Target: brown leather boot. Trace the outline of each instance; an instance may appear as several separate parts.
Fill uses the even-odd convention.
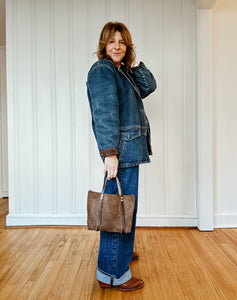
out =
[[[139,254],[137,252],[133,252],[132,262],[133,261],[137,261],[139,258]]]
[[[120,285],[115,286],[118,290],[126,292],[129,291],[134,291],[136,290],[144,287],[144,283],[143,280],[133,277],[131,279],[124,283]],[[113,287],[109,284],[106,284],[102,282],[98,281],[101,288],[111,288]]]
[[[101,288],[112,288],[112,285],[111,284],[107,284],[102,282],[98,280],[98,282]]]
[[[144,287],[144,281],[141,279],[137,279],[139,278],[132,277],[131,279],[124,283],[120,285],[116,286],[116,287],[118,290],[126,292],[127,291],[134,291],[136,290]]]

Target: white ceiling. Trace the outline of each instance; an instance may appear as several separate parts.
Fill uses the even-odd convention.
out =
[[[196,0],[196,2],[197,8],[202,9],[212,9],[217,2],[222,0]]]

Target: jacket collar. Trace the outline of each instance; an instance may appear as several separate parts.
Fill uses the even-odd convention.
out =
[[[126,78],[133,88],[140,98],[141,96],[139,89],[131,75],[131,72],[130,72],[128,67],[122,62],[121,63],[121,67],[117,67],[114,65],[112,60],[105,58],[101,60],[104,60],[112,64],[115,69],[119,72]]]

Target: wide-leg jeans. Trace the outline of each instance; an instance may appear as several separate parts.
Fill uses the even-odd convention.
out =
[[[97,279],[102,282],[109,284],[115,285],[119,285],[124,283],[129,280],[132,276],[130,271],[129,264],[132,260],[134,244],[136,221],[138,194],[139,166],[124,168],[118,168],[118,177],[122,188],[123,194],[127,195],[134,194],[135,196],[135,207],[131,232],[127,234],[126,233],[122,233],[100,232],[100,240],[98,260],[97,273]],[[114,194],[118,194],[116,179],[113,178],[109,180],[108,179],[105,190],[105,193]]]

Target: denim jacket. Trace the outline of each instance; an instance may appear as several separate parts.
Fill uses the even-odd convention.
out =
[[[149,155],[152,155],[151,147],[149,122],[145,113],[142,99],[146,97],[156,89],[156,82],[152,74],[142,62],[136,67],[129,70],[124,64],[119,68],[114,66],[111,60],[102,59],[93,64],[88,74],[87,85],[88,100],[89,100],[92,118],[92,126],[100,154],[103,160],[107,156],[114,155],[118,155],[119,167],[129,167],[138,165],[142,163],[150,162]]]

